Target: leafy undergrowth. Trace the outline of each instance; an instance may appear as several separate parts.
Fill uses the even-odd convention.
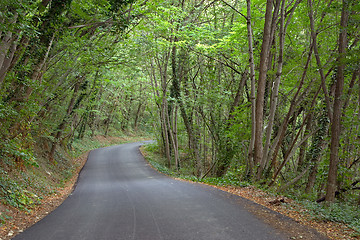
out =
[[[307,201],[303,200],[303,201],[298,202],[307,209],[310,216],[315,219],[323,221],[328,221],[342,223],[346,224],[350,227],[355,231],[353,234],[360,237],[360,213],[358,207],[354,206],[344,203],[320,204],[315,202]]]
[[[166,167],[166,159],[159,154],[155,144],[151,144],[141,147],[142,154],[151,165],[160,172],[173,178],[210,185],[230,193],[241,196],[289,217],[302,224],[313,228],[332,239],[340,239],[347,240],[360,239],[360,210],[357,206],[352,206],[346,203],[320,204],[313,201],[303,200],[295,200],[285,196],[280,195],[274,192],[251,185],[251,183],[239,180],[238,175],[232,171],[228,172],[224,177],[220,178],[209,177],[200,179],[192,175],[193,169],[182,169],[178,171]]]
[[[130,136],[112,137],[97,136],[93,138],[85,138],[81,140],[74,141],[71,150],[64,146],[57,151],[55,157],[54,161],[49,161],[46,157],[47,155],[42,150],[47,150],[49,146],[44,142],[39,142],[38,149],[35,149],[36,165],[28,165],[19,167],[15,166],[0,166],[0,239],[10,239],[19,232],[39,220],[50,212],[55,208],[71,193],[73,185],[76,181],[78,174],[86,160],[88,151],[92,149],[113,145],[150,139],[147,137]]]

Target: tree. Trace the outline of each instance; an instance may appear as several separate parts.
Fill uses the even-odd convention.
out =
[[[338,51],[337,63],[336,82],[335,97],[333,107],[333,114],[331,120],[331,133],[330,156],[330,161],[326,192],[325,201],[334,201],[337,188],[338,165],[339,159],[339,149],[341,129],[341,119],[342,99],[344,83],[345,68],[346,64],[345,60],[347,44],[347,28],[349,16],[349,1],[343,0],[342,3],[342,8],[340,24],[339,44]]]

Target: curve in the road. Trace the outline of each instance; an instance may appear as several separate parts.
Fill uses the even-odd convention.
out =
[[[88,160],[80,174],[77,185],[73,193],[55,210],[43,219],[13,239],[19,240],[23,239],[32,240],[98,240],[103,239],[114,240],[129,239],[146,240],[239,240],[270,240],[289,239],[286,234],[280,232],[252,214],[243,205],[246,200],[205,185],[188,183],[169,178],[153,170],[143,158],[139,150],[140,143],[133,143],[94,150],[89,155]]]

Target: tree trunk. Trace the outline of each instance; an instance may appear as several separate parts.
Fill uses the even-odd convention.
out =
[[[172,151],[174,155],[175,161],[176,164],[178,161],[178,151],[175,138],[174,131],[171,129],[174,127],[173,124],[172,117],[174,113],[173,111],[174,109],[169,110],[167,106],[166,111],[166,124],[168,128],[169,142],[169,146],[171,143],[172,147]],[[168,166],[170,169],[171,165],[171,161],[168,162]],[[176,130],[175,131],[176,133]],[[171,155],[171,152],[170,153]]]
[[[180,163],[179,150],[179,146],[177,132],[177,126],[178,110],[178,106],[175,106],[174,112],[173,115],[173,125],[172,123],[173,128],[173,132],[174,140],[173,138],[174,151],[175,165],[177,170],[181,169],[180,168]]]
[[[264,169],[267,164],[267,159],[272,133],[275,114],[277,107],[278,93],[282,74],[283,62],[284,43],[285,39],[285,1],[282,1],[281,12],[280,22],[279,41],[279,52],[277,68],[276,76],[274,84],[272,90],[271,98],[270,113],[267,127],[266,132],[266,139],[264,147],[263,154],[257,173],[256,180],[260,180]]]
[[[330,156],[330,161],[327,184],[325,200],[331,202],[335,200],[335,193],[337,189],[338,164],[339,158],[338,154],[339,152],[340,137],[341,131],[341,115],[342,101],[341,99],[343,91],[344,81],[345,61],[347,42],[347,26],[349,13],[348,8],[348,0],[343,0],[342,3],[343,4],[341,18],[339,40],[339,56],[337,60],[338,65],[336,79],[336,84],[335,97],[333,107],[333,114],[331,124],[331,133]]]
[[[176,57],[177,51],[175,44],[172,49],[172,63],[173,81],[172,81],[174,96],[179,106],[180,110],[180,114],[184,122],[188,137],[189,141],[189,148],[192,152],[193,158],[194,156],[196,170],[195,175],[200,176],[201,174],[201,168],[199,151],[198,142],[199,142],[198,137],[197,131],[193,128],[191,120],[186,111],[184,102],[183,102],[181,97],[180,82],[184,80],[186,83],[185,68],[185,64],[186,63],[182,62],[176,63]],[[182,56],[182,60],[184,61],[185,57],[186,56]],[[178,65],[178,68],[175,67]]]
[[[260,58],[259,74],[258,81],[257,92],[255,106],[255,122],[254,157],[254,165],[260,164],[263,153],[262,136],[263,138],[263,124],[264,102],[265,88],[266,82],[266,78],[268,67],[268,56],[270,47],[271,39],[271,27],[273,0],[266,0],[266,6],[265,21],[263,33],[263,39]]]
[[[39,82],[41,85],[42,79],[42,78],[45,72],[45,68],[46,62],[48,59],[49,54],[52,47],[55,36],[55,33],[54,33],[51,39],[47,48],[47,50],[44,56],[41,60],[35,67],[34,71],[33,71],[31,79],[35,82]]]
[[[2,85],[4,81],[7,74],[13,67],[12,65],[16,65],[15,64],[11,62],[13,62],[15,54],[17,51],[17,45],[18,47],[17,40],[19,39],[19,35],[16,35],[12,41],[10,48],[8,51],[7,55],[5,55],[2,63],[0,66],[0,90],[2,87]]]
[[[316,176],[318,172],[318,163],[317,161],[313,161],[313,166],[311,166],[310,175],[309,173],[308,179],[305,190],[305,194],[306,193],[308,194],[312,192],[315,185],[316,180]]]
[[[167,103],[166,96],[167,95],[163,96],[163,99],[161,107],[161,113],[162,129],[164,140],[165,153],[167,161],[167,165],[170,169],[171,165],[171,161],[170,144],[169,135],[166,117],[167,113]],[[164,94],[166,94],[165,92]]]
[[[5,35],[0,43],[0,70],[3,66],[3,64],[10,48],[10,47],[13,43],[13,33],[12,31],[8,31]],[[10,25],[16,23],[18,17],[18,13],[16,12],[13,17],[9,23]],[[3,82],[0,82],[0,86],[1,84]],[[0,38],[1,40],[1,36],[0,34]]]
[[[109,113],[108,112],[108,116],[106,120],[105,127],[104,135],[107,136],[108,136],[110,126],[114,117],[114,112],[118,106],[116,103],[118,102],[116,101],[112,107]]]
[[[253,153],[254,149],[255,133],[256,118],[255,105],[255,97],[256,99],[255,92],[256,91],[255,84],[255,65],[254,61],[253,44],[253,38],[251,22],[251,0],[247,0],[247,34],[248,40],[249,62],[250,71],[251,91],[250,95],[251,107],[251,137],[248,149],[248,153],[247,172],[251,176],[253,171],[254,165],[254,158]]]
[[[143,103],[141,102],[140,101],[136,112],[136,113],[134,121],[134,130],[137,131],[138,127],[138,120],[140,115],[141,109]]]

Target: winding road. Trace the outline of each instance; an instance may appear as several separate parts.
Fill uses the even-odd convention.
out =
[[[82,240],[99,240],[103,239],[114,240],[130,239],[143,240],[260,240],[271,239],[275,240],[290,239],[289,233],[280,231],[275,224],[270,224],[248,211],[249,205],[263,212],[264,208],[242,198],[205,185],[175,180],[165,176],[152,169],[142,156],[138,147],[144,143],[131,143],[93,150],[89,155],[87,162],[81,172],[74,192],[55,210],[43,219],[14,238],[18,240],[22,239],[33,240]],[[288,219],[282,219],[283,222],[292,221]]]

